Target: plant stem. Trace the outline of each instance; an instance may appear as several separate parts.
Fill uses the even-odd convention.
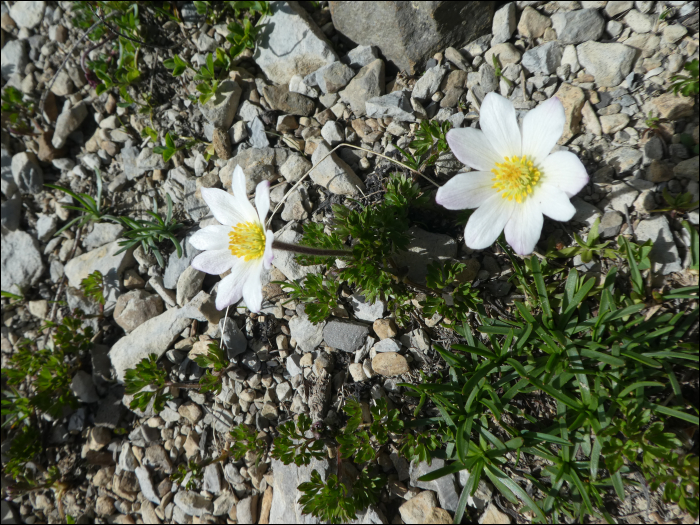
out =
[[[326,256],[348,256],[352,254],[352,250],[346,249],[323,249],[306,246],[296,245],[275,240],[272,244],[272,248],[284,251],[288,251],[307,255]]]

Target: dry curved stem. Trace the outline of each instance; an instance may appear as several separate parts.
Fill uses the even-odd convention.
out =
[[[385,155],[373,151],[365,148],[345,143],[341,143],[335,147],[321,159],[297,181],[294,185],[283,197],[277,205],[268,219],[266,223],[268,228],[274,214],[280,209],[280,208],[286,199],[301,183],[306,177],[320,165],[323,161],[334,153],[338,149],[342,147],[348,147],[370,153],[385,159],[406,169],[422,177],[437,188],[441,187],[437,183],[419,171],[413,169],[405,164]]]

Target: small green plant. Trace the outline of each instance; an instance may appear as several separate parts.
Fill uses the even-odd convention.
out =
[[[495,75],[497,79],[502,79],[509,85],[507,86],[512,86],[512,82],[502,74],[502,69],[498,55],[494,54],[492,57],[493,66],[495,71]]]
[[[34,101],[25,97],[23,93],[13,86],[7,86],[1,95],[2,129],[14,135],[34,135],[40,127],[34,125],[34,118],[35,114]]]
[[[691,257],[691,261],[690,270],[694,271],[697,273],[700,268],[700,242],[699,237],[698,230],[691,225],[688,221],[683,221],[682,224],[687,231],[689,235],[691,240],[689,249]]]
[[[182,257],[182,248],[174,233],[184,226],[173,218],[173,207],[171,197],[166,194],[167,212],[164,220],[158,213],[157,199],[153,198],[153,209],[146,212],[155,219],[154,221],[142,220],[136,220],[126,217],[118,218],[128,230],[123,234],[126,240],[118,242],[122,247],[117,253],[130,249],[140,243],[145,251],[152,250],[161,268],[165,267],[164,259],[157,244],[165,240],[170,240],[176,249],[178,257]]]
[[[397,146],[394,147],[406,158],[406,165],[416,171],[421,171],[424,167],[432,165],[435,163],[441,153],[448,150],[448,146],[446,138],[446,134],[451,127],[451,123],[446,120],[441,124],[435,121],[421,121],[419,130],[416,133],[416,138],[407,146],[414,151],[414,155]]]
[[[426,283],[428,287],[439,292],[434,296],[428,296],[421,304],[425,316],[429,317],[437,314],[446,319],[445,323],[462,323],[470,311],[474,311],[482,301],[478,296],[478,291],[472,289],[471,283],[459,281],[467,266],[463,263],[449,262],[442,264],[438,261],[434,261],[428,265],[428,272],[426,276]]]
[[[317,324],[330,316],[332,311],[338,306],[338,294],[340,283],[336,280],[325,279],[323,275],[317,274],[307,274],[302,282],[298,284],[294,282],[278,282],[293,299],[305,304],[305,310],[311,323]]]
[[[289,421],[277,427],[279,435],[274,442],[274,446],[271,453],[272,457],[280,460],[287,465],[293,463],[298,466],[304,465],[308,465],[312,459],[320,460],[325,456],[324,447],[324,442],[311,433],[312,423],[311,419],[305,414],[300,414],[296,423],[293,421]]]
[[[198,481],[202,480],[203,474],[203,465],[193,460],[189,460],[187,464],[179,464],[177,470],[170,475],[170,480],[182,486],[186,490],[191,490],[195,488]]]
[[[169,390],[167,387],[171,385],[166,371],[157,365],[157,354],[151,354],[146,358],[142,359],[135,368],[126,370],[124,383],[126,394],[134,396],[130,403],[130,408],[134,409],[145,410],[152,400],[155,413],[163,410],[165,402],[172,398]]]
[[[690,74],[686,75],[674,75],[671,79],[672,83],[670,88],[677,96],[680,92],[683,96],[690,97],[698,95],[700,88],[700,76],[699,78],[700,68],[699,61],[698,58],[686,63],[683,68],[685,70]]]
[[[197,140],[192,140],[176,147],[175,142],[179,137],[173,133],[167,132],[164,138],[165,146],[158,145],[153,148],[154,153],[162,155],[164,162],[167,162],[179,151],[190,148],[198,142]],[[158,136],[156,132],[149,127],[147,132],[145,133],[155,142]]]
[[[594,256],[615,257],[615,251],[606,247],[611,243],[607,241],[599,244],[599,235],[598,231],[600,222],[600,218],[596,218],[590,229],[586,240],[583,240],[578,234],[574,234],[574,238],[577,246],[570,247],[557,250],[551,245],[547,253],[547,257],[564,258],[570,258],[579,255],[583,263],[590,263]]]
[[[18,303],[24,301],[24,296],[20,294],[16,294],[11,292],[2,290],[1,293],[0,291],[2,297],[10,300],[10,304],[13,304]]]
[[[662,195],[668,206],[653,210],[653,212],[671,212],[671,215],[675,217],[676,213],[684,213],[698,207],[699,201],[694,201],[692,193],[687,192],[681,193],[674,197],[669,193],[667,188],[664,188]]]
[[[81,289],[86,297],[94,299],[97,303],[103,307],[105,303],[104,290],[104,282],[103,275],[97,270],[96,270],[81,281]]]
[[[56,232],[53,236],[58,236],[64,231],[77,224],[78,229],[91,222],[101,222],[107,220],[118,222],[118,218],[105,212],[103,198],[103,186],[101,174],[100,170],[95,170],[96,176],[96,186],[97,192],[96,199],[85,193],[76,193],[66,188],[52,184],[46,183],[45,186],[62,192],[72,197],[78,204],[77,206],[73,205],[63,205],[63,208],[80,212],[80,215],[67,223]]]
[[[215,341],[208,345],[208,350],[207,354],[200,354],[194,360],[199,366],[206,369],[204,376],[201,377],[199,382],[201,392],[212,392],[216,394],[220,393],[222,389],[221,376],[228,368],[229,362],[222,349]]]

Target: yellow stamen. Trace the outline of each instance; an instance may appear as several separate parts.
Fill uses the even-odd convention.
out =
[[[252,222],[241,223],[234,227],[229,234],[229,250],[234,256],[241,257],[246,261],[248,261],[262,257],[264,253],[266,244],[266,238],[265,233],[260,224]]]
[[[493,188],[498,190],[501,194],[502,198],[512,201],[514,198],[517,203],[522,203],[527,196],[533,193],[533,189],[537,184],[541,176],[541,172],[525,154],[521,158],[513,155],[511,158],[505,157],[503,163],[496,163],[496,167],[490,171],[495,175],[492,180],[494,183]]]

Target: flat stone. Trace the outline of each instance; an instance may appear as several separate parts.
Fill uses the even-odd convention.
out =
[[[395,352],[388,352],[384,353],[378,353],[372,360],[372,368],[376,373],[386,377],[392,377],[404,374],[409,372],[410,368],[405,357]]]
[[[558,142],[563,145],[574,136],[580,132],[580,124],[582,117],[582,109],[586,100],[585,95],[582,89],[567,83],[562,83],[555,95],[562,103],[566,116],[566,120],[562,136]]]
[[[439,89],[443,79],[448,70],[440,66],[436,66],[427,70],[415,83],[411,96],[421,101],[425,101],[431,98],[435,92]]]
[[[562,51],[562,46],[556,41],[551,41],[533,48],[525,52],[522,57],[522,66],[532,74],[541,74],[548,75],[556,72],[557,67],[561,65]]]
[[[385,339],[381,340],[375,344],[373,348],[377,353],[394,352],[399,352],[401,347],[399,345],[395,340],[390,338]]]
[[[239,103],[242,90],[238,83],[230,80],[226,80],[220,84],[215,93],[205,104],[200,106],[203,115],[208,122],[216,128],[226,130],[230,128],[238,108]]]
[[[219,326],[221,334],[221,341],[222,347],[226,349],[228,358],[232,359],[245,352],[247,348],[247,340],[233,318],[228,317],[219,321]]]
[[[323,330],[323,338],[328,346],[348,352],[354,352],[363,345],[369,332],[369,327],[363,324],[349,321],[342,321],[333,319],[327,322]]]
[[[177,257],[177,250],[175,249],[170,253],[163,276],[163,284],[167,289],[172,290],[176,289],[179,278],[186,269],[191,266],[191,261],[201,252],[194,248],[189,242],[190,238],[195,232],[189,234],[186,238],[180,241],[182,249],[182,257]]]
[[[338,58],[329,41],[304,8],[297,3],[274,2],[270,4],[272,14],[262,28],[258,37],[254,57],[255,62],[270,80],[278,84],[287,84],[294,75],[305,76],[326,65],[336,62]]]
[[[258,495],[255,494],[242,499],[237,503],[236,508],[237,522],[240,524],[253,524],[257,523]]]
[[[695,157],[682,161],[673,168],[673,172],[676,177],[680,179],[687,179],[697,181],[699,180],[699,157],[695,155]]]
[[[114,321],[127,332],[131,332],[148,320],[161,314],[164,308],[162,299],[157,294],[150,294],[144,290],[141,289],[128,292],[118,298],[114,312]]]
[[[120,224],[103,222],[93,224],[92,231],[83,238],[83,246],[89,251],[100,247],[117,240],[120,236],[124,229]]]
[[[597,41],[603,34],[605,27],[605,20],[599,13],[597,9],[580,9],[572,11],[554,13],[551,17],[553,28],[556,32],[558,41],[563,44],[579,44],[588,41]]]
[[[451,512],[456,510],[459,499],[459,495],[456,490],[454,474],[450,474],[429,482],[419,481],[419,478],[429,473],[444,467],[445,463],[442,459],[434,458],[430,466],[425,462],[420,462],[412,461],[410,467],[410,480],[412,486],[433,491],[437,494],[439,502],[441,507]]]
[[[428,265],[432,262],[436,260],[444,262],[455,257],[457,253],[458,246],[456,241],[447,235],[430,233],[415,226],[408,231],[412,238],[407,251],[401,252],[395,255],[394,259],[399,267],[408,267],[408,277],[413,281],[419,283],[424,283]]]
[[[322,480],[326,480],[330,469],[328,458],[321,460],[312,459],[309,465],[296,466],[292,464],[284,465],[280,460],[272,459],[271,469],[274,473],[274,488],[269,519],[269,523],[283,524],[288,523],[308,523],[310,520],[308,515],[302,515],[301,506],[298,502],[300,494],[297,489],[300,484],[309,481],[313,470],[318,472]]]
[[[595,219],[603,215],[601,211],[595,206],[585,201],[579,197],[573,197],[570,202],[575,206],[576,212],[574,216],[571,220],[580,223],[584,223],[590,226],[595,222]]]
[[[187,516],[202,516],[213,511],[212,501],[192,491],[183,491],[181,490],[175,494],[173,501]]]
[[[618,174],[630,172],[642,160],[643,154],[638,148],[625,147],[621,147],[606,154],[605,159],[609,165],[615,168]]]
[[[281,86],[266,86],[263,91],[265,98],[272,109],[281,111],[288,114],[300,116],[312,116],[315,106],[313,100],[298,93],[290,92],[286,84]]]
[[[23,293],[38,282],[45,269],[38,243],[34,237],[20,230],[3,233],[1,240],[1,258],[0,269],[2,290],[14,293]]]
[[[599,233],[602,238],[615,238],[619,233],[625,217],[618,211],[608,211],[603,216],[599,225]]]
[[[304,79],[305,83],[311,86],[318,86],[324,94],[336,93],[345,87],[352,79],[355,75],[355,71],[350,67],[340,62],[334,62],[323,67],[308,76]]]
[[[624,1],[615,1],[607,2],[605,8],[605,12],[608,17],[612,18],[633,8],[634,6],[634,2],[630,0],[626,0]]]
[[[530,6],[526,6],[520,16],[520,19],[517,26],[518,32],[521,36],[532,39],[542,37],[542,36],[547,28],[552,26],[552,22],[550,18],[540,14],[537,10]]]
[[[305,82],[305,77],[303,77],[300,75],[295,75],[290,79],[289,86],[289,91],[291,92],[298,93],[307,97],[314,98],[319,98],[319,90]],[[310,74],[306,78],[313,78],[315,83],[315,73]]]
[[[340,59],[341,62],[355,69],[359,69],[379,58],[378,51],[375,46],[360,45],[348,52],[349,53]]]
[[[10,10],[10,15],[16,24],[21,28],[32,29],[39,25],[43,19],[46,6],[46,1],[27,1],[15,3]]]
[[[342,102],[349,104],[353,112],[357,115],[361,115],[365,114],[365,104],[367,100],[380,96],[384,93],[385,85],[385,67],[384,63],[381,59],[377,59],[362,68],[354,78],[350,82],[345,89],[338,93]]]
[[[160,505],[161,499],[156,493],[148,469],[138,466],[134,471],[139,482],[141,492],[146,499],[156,505]]]
[[[59,149],[64,146],[70,134],[74,131],[79,128],[83,121],[88,115],[87,105],[82,101],[68,109],[64,109],[57,119],[54,134],[52,140],[52,144],[54,148]]]
[[[516,2],[510,2],[495,12],[492,24],[492,32],[493,36],[492,40],[492,44],[502,43],[508,41],[511,37],[516,28]]]
[[[306,315],[307,314],[304,314],[293,317],[289,322],[291,337],[295,339],[299,348],[304,352],[310,352],[316,349],[322,343],[324,336],[325,321],[315,324],[311,323]]]
[[[28,56],[25,41],[21,40],[10,40],[2,47],[1,56],[2,66],[1,70],[2,78],[8,80],[14,75],[23,75],[28,62]]]
[[[224,480],[220,464],[219,462],[208,465],[204,470],[202,489],[214,495],[220,494],[223,489]]]
[[[350,299],[350,303],[353,309],[355,317],[363,321],[373,322],[382,317],[386,308],[386,303],[380,299],[375,300],[372,304],[366,302],[364,295],[354,294]]]
[[[23,152],[15,154],[12,158],[12,162],[11,166],[13,178],[18,189],[22,193],[36,194],[43,190],[43,172],[35,154],[31,152]]]
[[[605,209],[612,209],[624,213],[625,207],[631,209],[633,204],[639,193],[639,191],[630,185],[623,183],[612,184],[610,193],[598,204]]]
[[[453,523],[450,514],[442,508],[437,507],[435,493],[431,491],[423,491],[402,504],[399,508],[399,513],[404,524],[423,524],[427,523],[436,524],[446,524]]]
[[[497,56],[501,65],[505,68],[509,64],[515,64],[521,61],[521,53],[513,44],[507,43],[502,43],[492,46],[484,55],[484,63],[491,65],[493,64],[493,56]]]
[[[71,390],[76,397],[83,403],[95,403],[99,399],[93,383],[92,376],[83,370],[79,370],[73,377],[71,384]]]
[[[412,122],[416,120],[408,91],[395,91],[389,94],[367,100],[365,104],[365,111],[368,117],[378,118],[383,117],[390,117],[396,120]]]
[[[364,190],[365,186],[361,179],[357,176],[350,166],[341,159],[334,153],[327,157],[331,150],[329,146],[322,140],[318,145],[312,156],[312,161],[314,168],[310,175],[313,182],[326,188],[334,194],[353,196],[358,194],[360,190]]]
[[[614,115],[601,116],[599,119],[603,133],[609,134],[613,134],[625,128],[629,122],[630,119],[629,116],[623,113],[613,114]]]
[[[646,116],[651,110],[652,115],[671,120],[677,120],[683,118],[692,116],[694,112],[694,103],[692,98],[685,97],[676,95],[671,92],[667,92],[658,97],[650,98],[644,105],[644,111]]]
[[[667,43],[674,44],[683,38],[688,32],[687,28],[682,25],[678,24],[673,24],[665,27],[662,32],[662,40]]]
[[[324,124],[324,125],[321,131],[321,134],[325,141],[332,147],[334,147],[345,140],[345,135],[343,127],[339,122],[329,121]]]
[[[624,17],[624,21],[635,33],[640,34],[648,33],[653,29],[654,23],[653,17],[644,14],[632,8]]]
[[[280,167],[279,172],[288,182],[292,183],[297,181],[313,167],[312,163],[302,156],[297,154],[292,154],[287,159],[284,164]]]
[[[664,275],[682,271],[682,263],[666,216],[660,214],[653,217],[639,222],[635,229],[635,234],[637,243],[641,244],[651,239],[653,243],[653,247],[649,255],[650,259],[654,265],[654,273],[658,272]]]
[[[589,41],[578,45],[577,50],[578,60],[588,73],[594,76],[596,82],[599,86],[612,87],[619,85],[631,71],[635,56],[635,49],[619,43],[601,43]]]

